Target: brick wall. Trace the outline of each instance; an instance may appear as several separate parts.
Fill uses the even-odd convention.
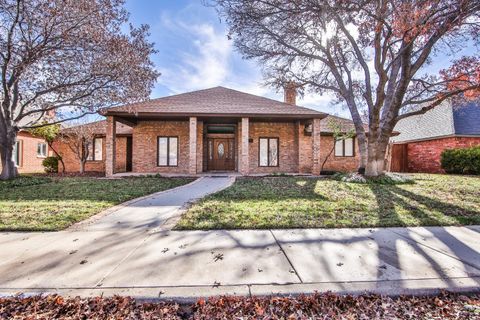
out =
[[[271,173],[275,172],[288,173],[298,172],[298,143],[296,139],[296,127],[295,123],[278,123],[256,122],[250,121],[249,136],[253,141],[249,143],[249,169],[251,174],[260,173]],[[259,167],[259,138],[264,137],[279,138],[279,167]]]
[[[204,140],[203,131],[204,126],[202,121],[198,121],[197,124],[197,158],[196,156],[197,164],[197,173],[199,173],[203,171],[203,166],[204,156],[203,151],[204,153],[203,138]]]
[[[299,159],[298,161],[299,165],[298,168],[300,173],[311,173],[313,168],[313,157],[312,137],[304,134],[305,123],[299,122],[297,124],[297,135],[299,139],[298,148],[298,155]],[[323,139],[322,142],[323,144]]]
[[[79,172],[80,168],[80,164],[78,159],[73,151],[69,147],[66,142],[60,142],[56,141],[53,145],[62,157],[65,164],[65,168],[66,172]],[[116,142],[116,172],[126,172],[126,149],[127,137],[117,137]],[[99,161],[87,161],[85,167],[85,171],[90,172],[105,172],[106,143],[104,136],[103,139],[102,148],[103,156],[103,160]],[[61,172],[61,164],[59,164],[59,169]]]
[[[23,131],[18,133],[17,139],[20,143],[20,164],[18,168],[19,173],[33,173],[44,172],[44,168],[42,162],[44,158],[37,156],[37,147],[38,143],[46,143],[43,139],[32,136],[30,133]],[[51,150],[47,147],[47,154],[51,156]],[[0,162],[0,172],[2,167]]]
[[[357,140],[355,139],[355,157],[336,157],[333,151],[325,164],[323,170],[326,171],[344,171],[342,172],[357,171],[360,158],[360,152],[359,152]],[[334,145],[334,141],[333,136],[323,136],[322,134],[321,139],[320,161],[322,164]]]
[[[463,148],[480,145],[480,137],[452,137],[448,138],[443,138],[425,141],[414,142],[408,143],[407,149],[408,159],[408,172],[441,173],[445,172],[441,169],[440,158],[441,153],[446,149],[459,148]]]
[[[158,172],[159,173],[175,173],[188,174],[189,158],[189,121],[140,121],[133,129],[133,172],[148,173]],[[178,137],[178,166],[174,167],[157,167],[157,136],[174,136]]]

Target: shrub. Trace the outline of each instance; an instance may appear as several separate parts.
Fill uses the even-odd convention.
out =
[[[49,156],[51,157],[46,157],[42,162],[42,164],[45,170],[45,172],[50,173],[56,173],[58,172],[58,168],[59,158],[55,156]]]
[[[448,149],[443,151],[441,155],[441,166],[447,173],[458,174],[471,174],[480,175],[480,145],[475,147],[454,149]]]

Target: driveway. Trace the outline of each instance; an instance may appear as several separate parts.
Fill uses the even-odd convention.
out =
[[[480,282],[480,226],[458,227],[347,229],[326,229],[215,231],[170,231],[172,223],[187,203],[206,194],[225,188],[233,181],[229,178],[202,178],[191,184],[135,201],[73,230],[51,233],[0,233],[0,294],[51,292],[80,296],[122,294],[142,298],[186,298],[222,294],[284,294],[330,290],[343,293],[356,293],[367,291],[392,294],[409,293],[432,293],[444,288],[456,291],[478,291]]]

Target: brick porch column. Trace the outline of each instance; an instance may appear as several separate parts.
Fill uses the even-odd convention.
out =
[[[196,170],[197,164],[197,118],[195,117],[190,117],[189,122],[189,163],[188,170],[189,174],[195,175],[197,172],[197,168]]]
[[[314,119],[313,121],[312,140],[313,157],[312,155],[313,163],[313,168],[312,172],[315,176],[320,174],[321,164],[321,160],[320,149],[321,145],[320,126],[320,120],[322,119]]]
[[[242,118],[241,125],[241,136],[240,141],[241,145],[241,149],[239,170],[242,175],[248,175],[249,171],[249,118]]]
[[[115,173],[116,159],[116,119],[112,116],[107,116],[106,137],[106,146],[105,167],[106,177],[111,177]]]

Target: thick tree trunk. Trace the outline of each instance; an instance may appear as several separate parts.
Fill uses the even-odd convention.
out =
[[[359,173],[364,173],[365,169],[367,165],[367,153],[368,155],[367,140],[365,134],[359,134],[361,135],[357,135],[357,141],[358,143],[360,156],[358,169]]]
[[[385,173],[385,160],[386,152],[388,144],[388,138],[383,137],[380,139],[373,139],[367,141],[368,149],[367,158],[367,162],[365,170],[365,175],[373,177],[379,176]]]
[[[13,179],[18,176],[18,171],[13,160],[13,151],[16,139],[16,135],[15,132],[10,132],[6,137],[2,137],[0,143],[0,154],[2,169],[0,176],[0,180],[6,180]]]

